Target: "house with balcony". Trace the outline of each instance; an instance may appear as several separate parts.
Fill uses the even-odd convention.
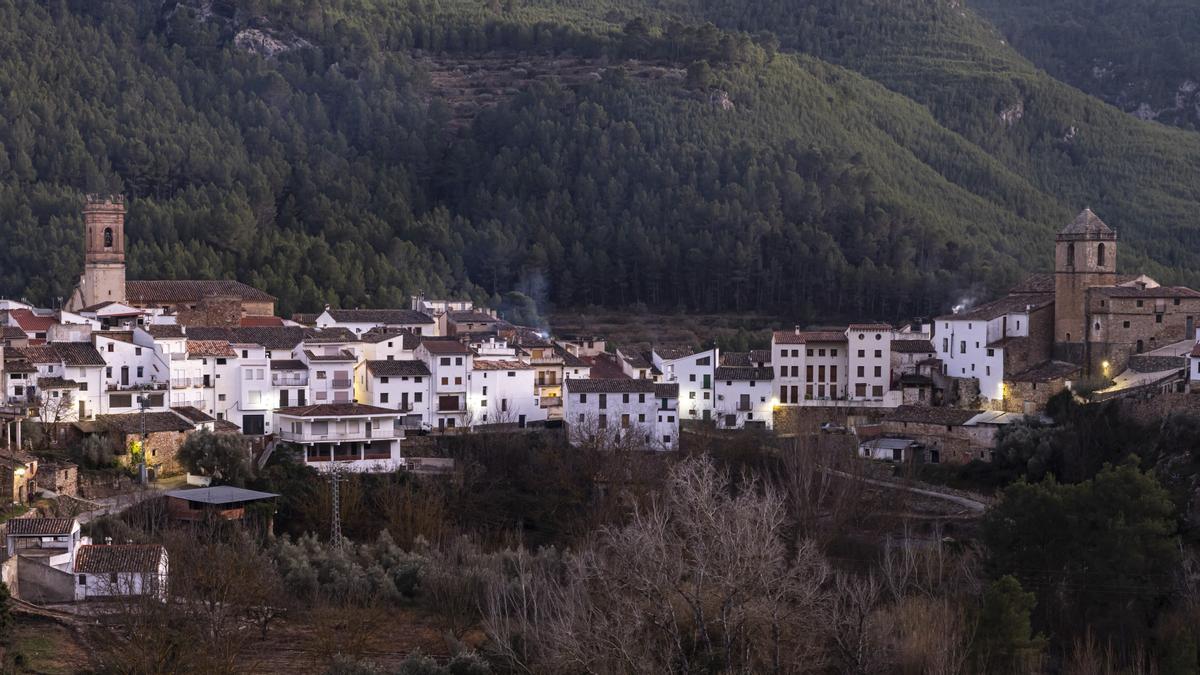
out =
[[[400,360],[370,360],[358,364],[356,371],[361,388],[357,392],[360,401],[367,404],[400,412],[401,425],[406,429],[418,430],[431,428],[431,402],[432,378],[430,369],[424,361],[413,359]]]
[[[353,376],[357,358],[352,352],[333,345],[318,349],[307,349],[300,350],[299,358],[307,365],[309,373],[308,384],[312,402],[317,404],[326,403],[345,403],[352,402],[354,397],[354,385]]]
[[[650,359],[656,370],[662,373],[659,381],[679,384],[680,409],[685,419],[697,419],[708,420],[712,418],[714,408],[715,396],[713,380],[716,368],[719,362],[719,352],[716,348],[697,352],[689,345],[658,345],[650,351]]]
[[[485,426],[502,425],[523,428],[532,424],[543,424],[547,419],[547,411],[540,403],[534,387],[535,377],[535,367],[519,360],[475,357],[469,374],[468,417],[471,426]]]
[[[196,340],[188,339],[186,345],[186,358],[172,360],[171,397],[171,408],[194,407],[215,418],[219,409],[223,416],[229,406],[228,394],[236,385],[238,373],[237,353],[226,340]],[[218,400],[219,388],[226,400]]]
[[[773,381],[775,371],[769,366],[738,365],[734,366],[725,365],[715,368],[715,398],[714,415],[718,427],[726,429],[757,428],[771,428],[773,424],[773,412],[775,405]]]
[[[170,356],[162,351],[151,333],[138,326],[127,330],[109,330],[92,333],[92,341],[106,363],[104,374],[104,403],[103,410],[105,414],[130,412],[139,409],[139,398],[144,396],[152,409],[163,410],[169,403],[168,395],[171,366]]]
[[[375,406],[355,403],[325,403],[275,409],[274,426],[278,439],[297,448],[298,459],[320,471],[331,471],[336,463],[340,469],[359,472],[391,472],[403,467],[400,447],[402,438],[401,415],[398,411]]]
[[[562,419],[562,389],[565,361],[563,351],[550,341],[538,339],[521,343],[522,358],[534,371],[534,393],[541,407],[545,412],[545,419]],[[579,362],[574,357],[572,361]]]
[[[269,361],[272,393],[271,397],[277,407],[306,406],[310,397],[308,392],[309,382],[309,367],[304,361],[297,359],[282,359]]]
[[[431,408],[431,427],[439,432],[467,427],[468,417],[467,398],[473,355],[468,346],[454,339],[425,339],[416,349],[415,356],[426,364],[430,372],[432,382],[430,398]]]
[[[5,358],[25,362],[34,372],[22,372],[21,384],[13,387],[14,392],[19,385],[23,399],[23,404],[31,408],[55,401],[43,399],[40,394],[40,380],[45,379],[56,386],[51,388],[60,392],[69,390],[71,394],[71,411],[62,410],[59,416],[64,420],[76,420],[89,419],[100,413],[104,402],[104,359],[90,342],[53,342],[44,344],[6,350],[13,353]],[[14,364],[14,370],[28,370],[28,368]]]
[[[663,433],[658,420],[661,406],[665,417],[669,415],[672,390],[664,388],[660,391],[652,380],[644,379],[620,378],[616,379],[567,379],[564,385],[564,415],[570,443],[577,446],[592,446],[605,449],[622,448],[637,450],[666,450],[676,448],[677,434]],[[669,445],[661,440],[668,435],[672,437]],[[657,397],[660,393],[664,395],[665,403]]]

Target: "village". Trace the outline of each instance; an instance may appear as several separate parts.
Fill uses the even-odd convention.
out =
[[[79,466],[44,448],[105,447],[130,475],[125,486],[165,481],[170,517],[186,522],[212,511],[238,519],[245,507],[279,495],[228,486],[207,486],[210,477],[187,474],[177,454],[189,437],[201,432],[241,437],[256,467],[285,447],[304,465],[325,473],[435,472],[447,462],[429,452],[438,438],[492,431],[563,434],[572,446],[653,453],[678,450],[686,434],[845,435],[861,457],[893,463],[958,464],[991,460],[998,433],[1007,424],[1042,415],[1052,398],[1066,391],[1089,401],[1129,399],[1166,413],[1193,408],[1200,370],[1195,317],[1200,316],[1200,291],[1159,284],[1145,275],[1117,273],[1117,234],[1088,209],[1063,228],[1054,239],[1054,271],[1032,275],[1002,298],[898,325],[866,318],[859,323],[774,329],[768,346],[742,353],[699,344],[617,344],[599,335],[555,335],[542,328],[516,325],[468,300],[413,297],[409,307],[357,309],[315,308],[312,313],[278,317],[273,296],[234,280],[127,280],[123,198],[91,195],[84,206],[85,266],[75,292],[62,308],[40,308],[15,300],[0,300],[0,498],[11,506],[3,580],[30,602],[73,602],[99,596],[159,593],[169,571],[163,546],[91,541],[79,529],[91,510],[120,504],[121,490],[82,479]],[[80,517],[42,517],[26,507],[44,497],[77,501]]]

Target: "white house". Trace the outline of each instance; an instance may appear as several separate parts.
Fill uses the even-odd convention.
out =
[[[309,370],[308,384],[313,403],[344,403],[353,401],[354,386],[353,375],[357,359],[352,352],[330,345],[319,352],[312,349],[300,349],[300,360],[305,362]]]
[[[657,346],[651,350],[650,357],[653,365],[661,374],[660,382],[679,384],[679,397],[680,413],[687,419],[711,419],[713,414],[715,398],[713,383],[714,373],[719,361],[719,353],[716,348],[696,353],[691,347],[684,345],[675,346]]]
[[[401,415],[398,411],[375,406],[352,403],[326,403],[275,409],[274,426],[278,439],[299,447],[300,458],[304,463],[321,471],[331,471],[334,462],[347,470],[359,472],[393,472],[403,465],[400,452],[402,433],[400,426]]]
[[[1028,337],[1034,313],[1048,309],[1053,303],[1052,297],[1013,294],[962,312],[938,317],[934,323],[934,345],[937,350],[937,358],[942,359],[945,375],[961,378],[973,378],[979,381],[980,404],[987,407],[990,402],[1002,401],[1004,395],[1003,382],[1005,378],[1005,351],[1013,340]]]
[[[106,363],[104,371],[104,389],[102,410],[104,414],[129,412],[138,409],[137,397],[146,396],[152,408],[162,410],[169,402],[166,395],[169,385],[171,366],[169,355],[162,351],[151,334],[141,328],[135,327],[124,331],[112,330],[92,333],[92,341]]]
[[[151,595],[162,599],[166,597],[169,568],[167,550],[161,545],[122,544],[102,545],[91,544],[78,547],[75,557],[73,571],[76,578],[75,599],[79,601],[91,598],[143,595]]]
[[[61,420],[81,420],[90,419],[101,413],[104,400],[104,360],[92,344],[83,342],[57,342],[40,345],[10,349],[32,368],[33,372],[23,372],[22,385],[10,385],[13,394],[19,386],[26,402],[35,404],[39,402],[51,405],[58,411]],[[53,403],[39,398],[40,382],[43,378],[52,385],[50,394],[71,391],[71,410],[66,410]],[[30,370],[18,365],[15,370]]]
[[[656,434],[653,440],[664,450],[676,450],[679,445],[680,423],[678,414],[679,388],[678,383],[655,383],[654,388],[654,395],[656,403]]]
[[[410,309],[332,309],[327,307],[316,319],[316,327],[321,328],[336,327],[345,328],[357,335],[379,328],[386,329],[405,330],[417,335],[435,336],[439,334],[434,318],[423,312]]]
[[[1189,358],[1189,388],[1194,391],[1200,388],[1200,342],[1191,350]]]
[[[888,395],[892,393],[891,346],[893,335],[892,326],[885,324],[851,324],[846,330],[847,346],[847,396],[850,400],[859,402],[866,401],[882,403]],[[891,396],[897,400],[892,403],[893,407],[900,404],[898,390]]]
[[[740,366],[721,366],[716,369],[715,392],[716,396],[715,415],[718,427],[729,429],[749,427],[769,428],[773,427],[773,411],[776,403],[773,384],[774,370],[770,367]]]
[[[66,571],[70,570],[78,548],[90,541],[81,535],[81,526],[75,518],[35,518],[12,518],[6,524],[6,538],[7,556],[23,555],[35,558],[54,568]]]
[[[472,353],[466,345],[454,340],[423,340],[414,353],[417,358],[425,363],[430,371],[433,384],[431,389],[432,419],[431,425],[439,431],[465,427],[467,422],[468,376],[472,367]]]
[[[359,401],[370,405],[394,410],[401,414],[401,423],[405,429],[429,429],[432,423],[431,408],[432,379],[430,369],[424,361],[413,359],[399,360],[371,360],[359,364],[356,370],[360,388],[356,392]]]
[[[363,360],[402,360],[413,359],[415,350],[421,339],[418,335],[405,331],[390,329],[373,329],[360,335],[360,341]]]
[[[671,449],[662,443],[658,420],[659,401],[656,397],[655,382],[644,379],[591,379],[581,380],[567,379],[564,389],[564,418],[568,428],[569,441],[574,445],[595,444],[601,447],[620,447],[652,450]]]
[[[523,428],[532,423],[545,423],[548,413],[541,405],[535,390],[535,367],[521,361],[509,359],[486,359],[478,357],[473,360],[469,377],[468,400],[468,416],[472,426],[497,424],[512,425]]]

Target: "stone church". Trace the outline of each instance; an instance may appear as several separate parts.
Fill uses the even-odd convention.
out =
[[[93,310],[115,302],[141,309],[154,309],[178,315],[182,324],[210,325],[237,324],[242,316],[274,316],[275,297],[235,280],[127,280],[125,261],[125,201],[121,195],[109,196],[88,195],[83,209],[85,253],[84,271],[65,308],[69,311]]]
[[[1094,377],[1111,377],[1125,370],[1131,356],[1182,341],[1196,339],[1196,317],[1200,316],[1200,292],[1181,286],[1162,286],[1146,275],[1119,275],[1117,271],[1118,238],[1116,233],[1089,209],[1085,209],[1056,236],[1054,283],[1054,359],[1082,365],[1086,373]]]

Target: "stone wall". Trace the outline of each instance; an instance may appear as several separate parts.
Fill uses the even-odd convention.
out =
[[[994,427],[980,426],[967,427],[911,422],[899,422],[883,421],[883,431],[886,436],[908,438],[918,442],[926,448],[926,461],[928,461],[928,450],[938,450],[940,463],[961,464],[975,459],[990,460],[990,451],[994,448],[996,431]]]
[[[776,433],[783,435],[801,435],[818,433],[822,424],[827,423],[842,425],[848,428],[868,424],[877,423],[894,409],[887,408],[848,406],[778,406],[774,409],[773,428]]]
[[[1045,409],[1049,399],[1066,389],[1066,379],[1058,378],[1049,381],[1041,382],[1019,382],[1005,381],[1006,393],[1002,408],[1004,412],[1034,414]]]
[[[1159,423],[1164,418],[1174,414],[1182,414],[1200,416],[1200,392],[1172,392],[1145,396],[1120,399],[1118,403],[1120,414],[1125,418],[1146,425]]]
[[[215,295],[202,298],[194,307],[181,305],[176,307],[178,323],[184,326],[236,327],[240,325],[240,321],[243,314],[243,305],[241,299],[234,296],[221,296]]]
[[[35,480],[38,488],[52,491],[60,495],[72,497],[77,497],[79,493],[79,475],[77,465],[67,462],[57,463],[39,462],[37,474]]]
[[[1005,373],[1019,373],[1050,360],[1054,344],[1054,305],[1048,305],[1030,312],[1027,337],[1009,341],[1005,346],[1004,357]]]
[[[74,600],[74,575],[37,561],[18,554],[17,558],[17,577],[19,598],[28,602],[43,604],[58,602],[70,602]]]
[[[144,447],[148,466],[159,466],[158,476],[179,474],[184,472],[184,467],[178,462],[178,451],[189,434],[185,432],[168,431],[170,432],[154,432],[149,434]],[[140,434],[125,435],[121,440],[121,447],[128,449],[131,443],[140,439]],[[118,456],[121,462],[127,465],[131,465],[132,457],[129,452]]]

